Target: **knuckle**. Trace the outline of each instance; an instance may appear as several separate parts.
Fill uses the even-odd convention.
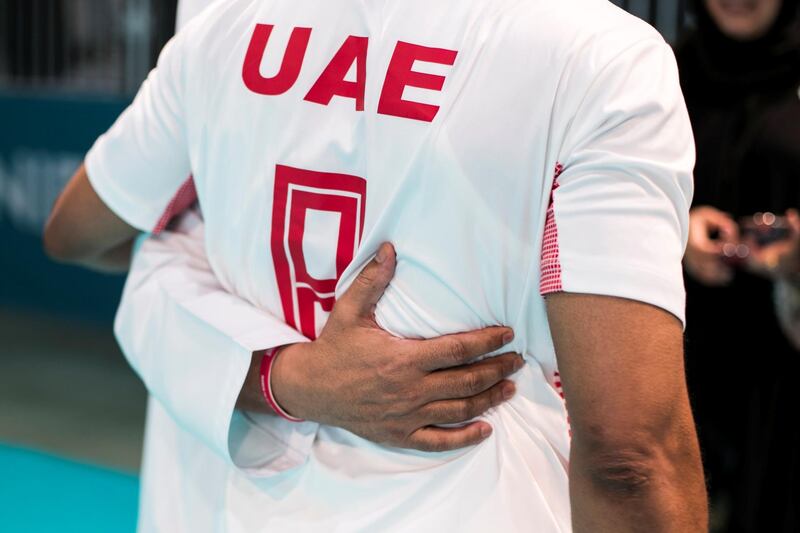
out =
[[[462,422],[472,418],[473,408],[472,410],[473,400],[463,400],[457,404],[455,411],[456,415],[460,422]]]
[[[375,418],[385,424],[389,424],[404,416],[404,413],[398,402],[394,400],[394,396],[390,396],[391,399],[388,405],[385,405],[382,413]]]
[[[324,329],[331,331],[336,331],[341,330],[342,326],[351,322],[353,316],[357,315],[357,310],[350,298],[344,297],[336,302],[327,321]]]
[[[407,440],[408,436],[405,430],[401,426],[396,424],[393,424],[386,428],[385,432],[388,436],[391,442],[401,443]]]
[[[474,398],[469,400],[467,404],[468,408],[469,419],[474,418],[485,412],[488,406],[483,398]]]
[[[460,337],[453,337],[449,342],[447,349],[447,353],[453,360],[458,361],[464,358],[467,352],[467,346],[465,341]]]
[[[423,393],[418,388],[414,388],[414,389],[407,392],[404,397],[405,402],[409,408],[409,410],[412,410],[419,406],[423,404],[425,399]]]
[[[399,376],[405,375],[415,370],[415,366],[414,362],[411,358],[403,356],[399,354],[396,356],[391,358],[391,363],[394,373]]]
[[[421,409],[418,413],[420,419],[423,425],[433,425],[439,422],[444,418],[444,414],[442,409],[438,407],[433,404],[431,404]]]
[[[376,368],[377,377],[382,383],[381,388],[389,393],[398,393],[402,390],[404,382],[402,378],[402,369],[400,364],[393,360],[389,360]]]
[[[429,447],[429,451],[434,452],[442,452],[448,450],[447,445],[443,438],[436,438],[431,440],[428,444]]]
[[[480,377],[475,371],[469,373],[464,376],[464,387],[467,394],[472,395],[477,394],[481,389],[482,381]]]
[[[432,449],[431,443],[420,439],[411,441],[411,447],[420,451],[429,452],[436,451]]]
[[[373,286],[376,282],[376,278],[374,274],[368,266],[358,274],[354,281],[354,284],[362,288],[369,288]]]

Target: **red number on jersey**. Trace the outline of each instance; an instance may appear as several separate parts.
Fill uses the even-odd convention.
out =
[[[279,292],[286,322],[310,339],[315,339],[317,334],[317,305],[324,312],[331,312],[334,303],[336,284],[344,271],[353,259],[363,233],[366,193],[366,179],[351,175],[310,171],[280,165],[276,168],[272,222],[271,247]],[[304,251],[307,216],[312,211],[339,214],[338,236],[331,250],[331,261],[335,264],[334,276],[326,279],[319,279],[310,274]]]

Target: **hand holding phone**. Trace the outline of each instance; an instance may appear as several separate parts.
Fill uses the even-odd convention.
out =
[[[741,237],[743,241],[750,240],[760,247],[766,246],[779,241],[789,239],[792,235],[787,216],[777,216],[770,212],[760,213],[760,212],[748,217],[744,217],[740,219],[739,224]]]
[[[778,216],[770,212],[757,213],[752,216],[740,219],[739,224],[742,244],[747,247],[747,253],[743,262],[745,268],[754,273],[773,280],[797,275],[800,271],[800,215],[796,209],[789,209],[785,216]]]

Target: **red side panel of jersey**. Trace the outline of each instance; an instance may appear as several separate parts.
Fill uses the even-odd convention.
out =
[[[555,371],[553,385],[556,391],[564,402],[565,408],[566,410],[566,400],[561,379],[560,373],[557,371]],[[569,437],[572,438],[571,424],[568,413],[567,416],[567,423],[568,427]]]
[[[192,175],[188,177],[179,189],[176,194],[169,203],[163,214],[151,232],[157,235],[166,228],[173,218],[185,211],[188,208],[197,200],[197,194]]]
[[[550,197],[549,207],[546,214],[546,219],[541,257],[541,269],[540,292],[542,296],[562,291],[562,279],[561,275],[562,271],[560,262],[559,251],[558,233],[554,209],[554,194],[559,185],[558,180],[564,168],[561,164],[557,164]]]

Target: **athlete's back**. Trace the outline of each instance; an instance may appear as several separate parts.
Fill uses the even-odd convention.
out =
[[[683,317],[683,298],[680,265],[691,185],[692,141],[671,52],[654,30],[602,0],[293,1],[226,0],[200,15],[168,46],[156,72],[126,116],[98,144],[86,162],[96,189],[116,211],[137,211],[138,225],[151,228],[176,187],[175,177],[193,172],[205,221],[208,254],[217,276],[229,290],[277,316],[312,338],[321,330],[335,294],[340,294],[383,241],[392,241],[398,252],[397,274],[375,313],[382,327],[400,336],[426,337],[498,324],[512,326],[518,335],[511,348],[524,354],[529,364],[516,376],[518,396],[487,415],[496,431],[490,439],[475,448],[440,455],[382,448],[338,428],[320,427],[306,465],[280,476],[256,481],[240,473],[227,481],[238,522],[222,526],[231,531],[379,530],[568,531],[570,521],[567,476],[569,432],[542,295],[559,289],[640,299]],[[125,122],[146,124],[149,113],[156,127],[143,126],[143,136],[159,141],[178,161],[156,171],[114,177],[141,181],[142,198],[132,198],[100,183],[106,156],[131,139]]]

